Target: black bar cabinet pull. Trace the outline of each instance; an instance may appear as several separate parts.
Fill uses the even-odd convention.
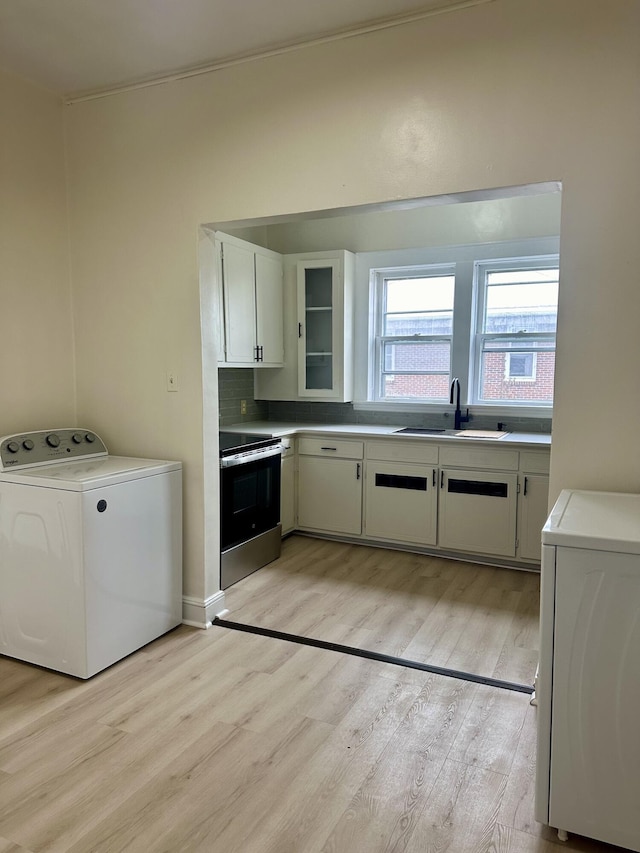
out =
[[[326,451],[337,451],[337,447],[322,446],[321,449],[321,450]]]
[[[525,475],[524,480],[523,493],[523,497],[527,495],[527,491],[528,479]]]
[[[441,489],[444,488],[444,473],[445,472],[441,471],[440,483],[440,487]]]
[[[298,325],[298,337],[301,338],[302,336],[302,323],[299,322]]]
[[[359,480],[361,475],[361,463],[357,463],[356,470],[356,479]]]

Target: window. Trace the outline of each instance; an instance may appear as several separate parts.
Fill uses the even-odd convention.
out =
[[[548,406],[552,404],[555,361],[555,342],[558,294],[558,272],[557,259],[542,258],[480,263],[476,264],[476,289],[478,310],[476,326],[474,369],[476,377],[474,403],[505,403],[516,405]]]
[[[538,414],[552,406],[554,376],[559,268],[556,239],[543,241],[522,241],[516,245],[502,244],[441,247],[436,250],[409,250],[393,253],[371,253],[371,262],[366,267],[370,289],[369,362],[367,395],[361,407],[401,409],[418,405],[448,406],[451,378],[460,377],[462,404],[479,407],[532,409]],[[489,255],[502,250],[503,254],[496,260]],[[409,257],[418,263],[407,264]],[[392,261],[383,267],[380,261]]]
[[[535,379],[536,353],[529,353],[511,352],[507,353],[505,379],[527,380],[531,380]]]
[[[375,341],[375,381],[374,399],[381,400],[445,402],[448,398],[451,369],[451,359],[455,278],[452,267],[416,267],[407,269],[379,270],[374,274],[378,307]]]

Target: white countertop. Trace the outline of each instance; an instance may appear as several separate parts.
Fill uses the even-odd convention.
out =
[[[285,436],[302,434],[327,433],[349,437],[359,437],[365,439],[375,437],[392,437],[398,440],[448,442],[452,441],[465,443],[490,444],[514,446],[527,446],[550,447],[552,438],[549,434],[508,432],[500,438],[469,438],[443,434],[421,435],[398,434],[396,430],[403,429],[402,425],[333,424],[266,421],[253,421],[221,427],[221,431],[240,433],[253,433],[262,435]]]

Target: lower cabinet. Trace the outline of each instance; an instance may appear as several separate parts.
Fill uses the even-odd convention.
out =
[[[518,524],[518,558],[524,560],[533,560],[539,563],[541,559],[541,532],[548,515],[549,477],[544,475],[535,475],[525,474],[521,479],[521,489],[519,497]]]
[[[435,545],[437,538],[437,472],[434,467],[383,461],[368,461],[366,465],[364,531],[367,537],[416,544]]]
[[[421,546],[483,557],[511,558],[523,563],[539,564],[541,530],[547,516],[549,454],[538,449],[530,451],[484,446],[411,442],[383,439],[364,442],[329,435],[298,438],[297,499],[292,465],[283,458],[283,496],[282,511],[283,533],[295,529],[348,536],[409,546]]]
[[[517,473],[509,473],[443,468],[440,472],[439,517],[439,545],[446,549],[467,551],[479,554],[514,557],[516,550],[516,514],[518,477]]]
[[[282,535],[286,534],[294,530],[296,526],[296,489],[295,466],[295,451],[291,439],[283,439],[283,449],[281,473],[281,515]]]
[[[353,535],[362,535],[362,512],[363,442],[338,440],[328,437],[323,439],[301,438],[299,442],[298,475],[298,528]]]

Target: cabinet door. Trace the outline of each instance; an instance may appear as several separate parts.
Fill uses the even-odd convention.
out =
[[[256,344],[259,348],[259,364],[263,366],[279,366],[284,362],[283,327],[283,270],[281,258],[255,253],[255,292],[256,314]]]
[[[295,528],[295,507],[296,503],[295,496],[295,459],[292,454],[291,456],[282,458],[281,482],[281,516],[282,534],[290,533]]]
[[[523,559],[534,560],[540,563],[541,555],[541,531],[548,514],[548,503],[549,477],[541,475],[524,475],[521,480],[521,491],[519,497],[518,528],[518,558]]]
[[[374,461],[369,461],[366,465],[365,490],[365,534],[369,537],[386,539],[410,543],[435,545],[436,541],[437,495],[436,468],[428,466]]]
[[[339,258],[298,261],[298,393],[300,397],[313,397],[325,399],[343,399],[345,379],[345,340],[351,347],[353,342],[351,311],[345,313],[343,268]]]
[[[255,276],[254,253],[250,250],[232,243],[222,242],[223,284],[224,296],[226,361],[240,364],[244,363],[255,364],[255,333],[256,329],[255,308]]]
[[[517,474],[513,473],[448,469],[442,469],[440,475],[438,539],[440,547],[488,555],[515,556]]]
[[[298,463],[298,526],[303,529],[323,530],[329,532],[360,535],[362,527],[362,463],[354,460],[337,459],[309,456],[300,456]]]
[[[303,397],[331,397],[335,395],[341,360],[340,332],[343,321],[338,295],[339,263],[337,259],[302,261],[298,262],[299,380],[298,394]]]

